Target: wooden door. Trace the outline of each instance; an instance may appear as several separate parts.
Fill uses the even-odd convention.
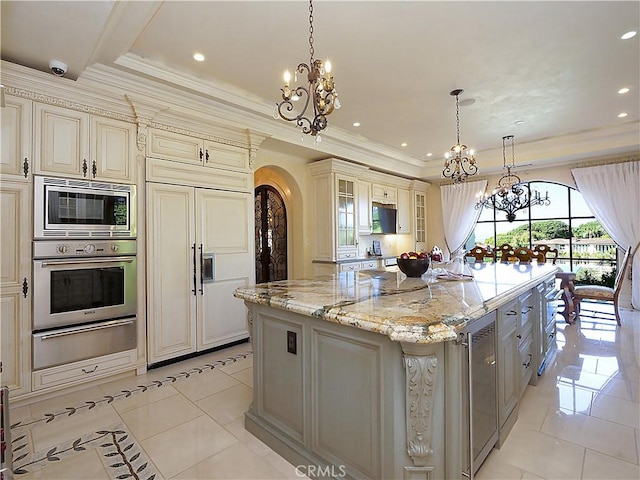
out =
[[[286,207],[283,199],[276,189],[270,186],[264,185],[255,188],[255,203],[254,207],[255,215],[255,259],[256,283],[262,283],[287,279],[287,228]]]
[[[147,307],[148,323],[148,341],[149,363],[154,363],[194,352],[196,347],[196,308],[197,280],[195,271],[197,256],[195,233],[195,193],[192,187],[147,183],[147,227],[148,303]]]

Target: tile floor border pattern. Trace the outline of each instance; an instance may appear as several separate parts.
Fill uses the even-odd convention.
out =
[[[105,469],[112,474],[112,478],[120,480],[128,479],[139,480],[158,480],[162,479],[155,466],[130,432],[121,424],[116,424],[107,428],[88,433],[79,437],[72,441],[68,441],[50,448],[45,452],[23,452],[14,461],[16,465],[13,470],[14,475],[22,475],[41,470],[72,455],[92,449],[96,449]],[[29,443],[23,443],[14,448],[14,452],[23,450]],[[16,439],[17,442],[28,441],[26,434]]]
[[[180,380],[189,378],[194,375],[217,369],[234,363],[240,360],[252,357],[253,353],[249,350],[248,352],[237,354],[227,358],[184,370],[175,375],[169,375],[161,380],[153,380],[150,382],[131,389],[124,389],[117,393],[104,395],[102,398],[95,400],[87,400],[81,405],[65,407],[65,410],[52,413],[44,412],[41,417],[18,421],[10,426],[12,430],[29,427],[42,422],[49,423],[60,417],[69,417],[83,410],[91,410],[101,404],[109,404],[117,400],[131,397],[133,395],[143,393],[155,388],[159,388],[168,383],[174,383]]]

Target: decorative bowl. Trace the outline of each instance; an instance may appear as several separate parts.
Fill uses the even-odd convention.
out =
[[[399,268],[403,273],[409,277],[419,277],[427,271],[431,260],[427,258],[409,259],[397,258],[397,264]]]

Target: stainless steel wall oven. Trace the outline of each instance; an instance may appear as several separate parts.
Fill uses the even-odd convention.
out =
[[[39,369],[136,348],[136,312],[137,304],[136,281],[136,240],[105,240],[101,241],[85,240],[35,240],[34,244],[33,281],[33,368]]]

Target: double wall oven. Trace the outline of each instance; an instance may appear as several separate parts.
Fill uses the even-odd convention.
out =
[[[135,195],[135,186],[40,177],[35,177],[33,264],[33,369],[37,370],[136,348],[136,317],[137,301],[136,282]]]

